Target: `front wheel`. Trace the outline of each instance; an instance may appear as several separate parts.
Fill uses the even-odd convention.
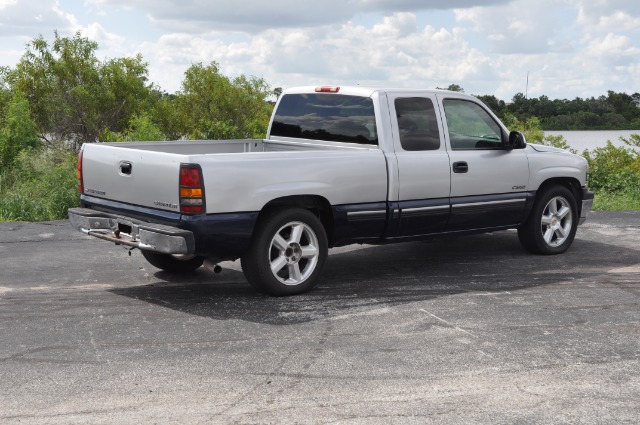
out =
[[[287,209],[268,212],[260,221],[248,252],[241,259],[242,268],[249,283],[257,289],[278,296],[298,294],[310,290],[315,284],[324,266],[328,253],[328,246],[326,234],[323,226],[319,219],[308,210],[300,209]]]
[[[519,239],[524,248],[530,252],[537,254],[550,255],[563,253],[571,246],[576,233],[578,221],[577,206],[575,197],[569,189],[563,186],[553,186],[541,193],[534,206],[530,216],[525,223],[518,230]]]
[[[184,273],[193,271],[203,265],[204,257],[195,256],[177,255],[165,254],[153,252],[151,251],[141,250],[141,252],[144,257],[149,263],[158,268],[167,272],[174,273]]]

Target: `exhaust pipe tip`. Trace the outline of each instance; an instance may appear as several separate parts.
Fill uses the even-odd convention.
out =
[[[204,263],[204,267],[208,270],[213,272],[216,274],[220,274],[222,271],[222,267],[218,264],[219,258],[217,258],[211,257],[213,258],[209,258],[205,259]]]

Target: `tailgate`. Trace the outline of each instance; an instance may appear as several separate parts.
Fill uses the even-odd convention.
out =
[[[82,168],[83,174],[84,194],[91,196],[141,206],[175,212],[179,212],[179,173],[181,162],[187,158],[183,155],[135,149],[135,147],[120,146],[111,144],[85,144],[83,149]]]

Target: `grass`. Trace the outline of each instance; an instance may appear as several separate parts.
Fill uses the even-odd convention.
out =
[[[612,211],[629,210],[640,210],[640,189],[632,192],[614,193],[610,193],[603,191],[595,192],[595,196],[593,208],[595,210],[608,210]]]

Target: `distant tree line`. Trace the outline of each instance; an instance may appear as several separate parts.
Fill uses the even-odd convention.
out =
[[[606,96],[592,97],[584,99],[578,97],[572,100],[562,99],[556,99],[552,100],[543,95],[537,98],[527,98],[521,93],[516,94],[513,98],[511,103],[506,104],[492,96],[480,96],[478,97],[498,114],[510,113],[520,120],[525,120],[531,117],[538,117],[544,130],[635,130],[640,129],[640,93],[630,94],[608,91]]]
[[[545,95],[535,98],[529,98],[521,93],[516,94],[509,103],[492,95],[482,95],[476,96],[506,122],[512,121],[513,116],[519,121],[524,122],[536,116],[543,130],[640,130],[640,93],[628,94],[609,91],[605,95],[583,99],[577,96],[574,100],[560,99],[551,100]],[[445,89],[463,92],[463,88],[456,84],[451,84]]]

